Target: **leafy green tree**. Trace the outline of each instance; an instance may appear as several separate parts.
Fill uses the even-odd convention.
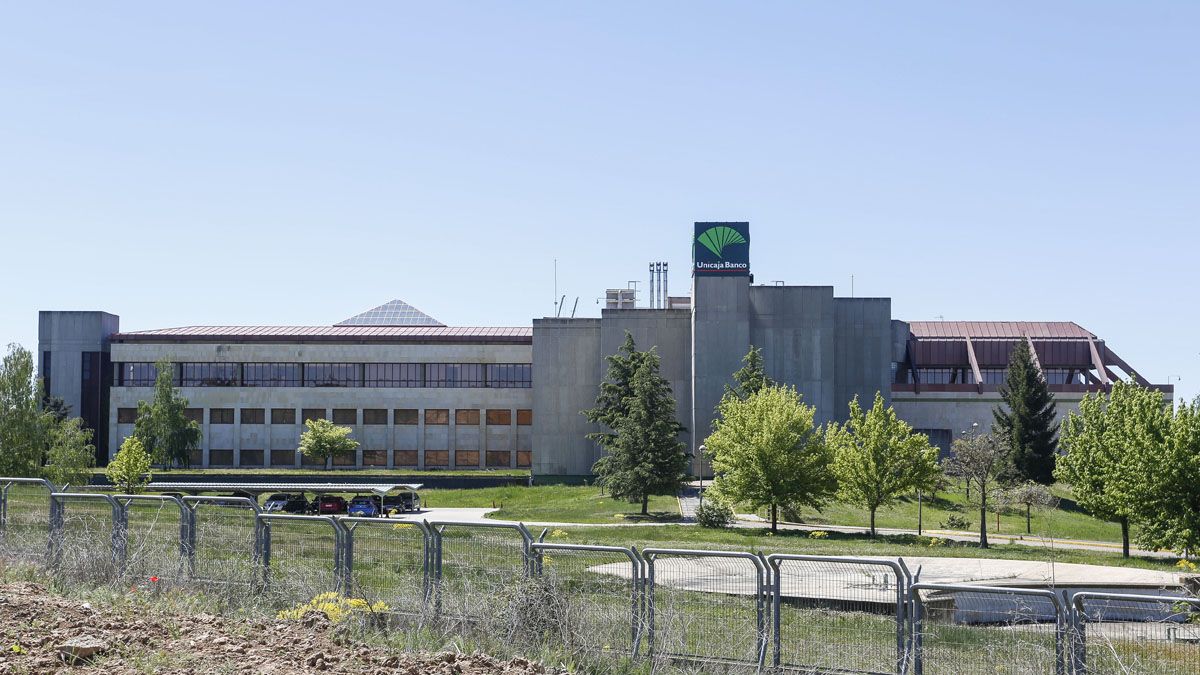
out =
[[[62,421],[70,417],[71,411],[69,406],[62,397],[50,395],[49,393],[44,393],[42,399],[42,410],[52,416],[58,421]]]
[[[152,478],[151,467],[151,458],[140,439],[136,436],[128,436],[122,444],[116,456],[105,468],[105,474],[111,483],[117,487],[121,494],[138,494]]]
[[[658,374],[658,355],[652,349],[643,354],[633,375],[631,395],[625,400],[626,414],[617,423],[616,434],[609,453],[599,459],[592,468],[598,477],[597,481],[614,498],[642,504],[642,515],[648,514],[651,495],[676,495],[687,480],[688,460],[684,444],[678,437],[684,429],[675,418],[675,398],[671,393],[671,385]]]
[[[1191,403],[1180,403],[1173,411],[1166,407],[1159,392],[1145,389],[1150,423],[1140,429],[1146,440],[1129,444],[1135,448],[1130,473],[1135,479],[1129,487],[1130,501],[1134,508],[1134,518],[1138,526],[1137,541],[1149,550],[1171,549],[1187,557],[1195,553],[1200,542],[1200,397]],[[1164,417],[1169,418],[1169,425],[1164,430],[1163,418],[1153,415],[1155,403],[1163,405]]]
[[[756,508],[770,506],[772,531],[777,531],[778,510],[781,505],[820,507],[834,492],[837,484],[831,469],[833,457],[821,430],[814,425],[815,408],[802,403],[800,396],[793,387],[772,384],[743,399],[733,396],[723,396],[714,430],[704,443],[713,458],[713,466],[716,474],[712,488],[715,495],[732,503],[745,502]]]
[[[133,435],[138,437],[146,451],[154,460],[166,466],[177,465],[187,468],[191,466],[191,452],[201,444],[202,432],[200,425],[186,416],[188,400],[180,395],[173,384],[173,365],[168,361],[158,361],[156,365],[155,395],[151,402],[139,401]]]
[[[752,346],[742,360],[743,367],[733,373],[734,386],[725,385],[725,394],[744,399],[766,387],[775,384],[765,373],[763,357],[760,348]]]
[[[1034,362],[1032,351],[1026,341],[1020,341],[1011,354],[1004,384],[999,388],[1003,406],[999,405],[993,410],[994,428],[1011,442],[1011,467],[1013,475],[1008,478],[1030,480],[1046,485],[1053,483],[1059,425],[1055,421],[1056,414],[1054,399],[1042,374]]]
[[[95,447],[91,444],[93,431],[83,426],[81,418],[58,418],[52,413],[46,413],[44,420],[47,424],[47,438],[48,446],[43,474],[50,482],[60,487],[68,485],[88,485],[91,480],[91,470],[95,463]]]
[[[617,430],[620,421],[628,415],[628,401],[633,395],[632,379],[647,352],[637,351],[635,342],[631,334],[626,330],[624,342],[617,353],[607,356],[608,370],[605,380],[601,384],[595,407],[581,412],[590,422],[601,425],[605,429],[586,435],[608,452],[612,452],[616,442]]]
[[[38,387],[34,379],[34,365],[31,353],[19,345],[10,344],[8,353],[0,364],[0,475],[18,477],[40,477],[45,444],[45,425],[39,405]]]
[[[1008,475],[1010,464],[1010,445],[1008,439],[997,433],[966,433],[952,443],[953,455],[947,462],[947,472],[963,479],[969,492],[974,487],[975,498],[980,510],[980,548],[989,548],[987,536],[987,515],[989,499],[997,496],[998,489],[1003,485],[1001,477]]]
[[[1119,523],[1121,527],[1123,556],[1129,557],[1130,524],[1139,514],[1138,495],[1146,492],[1145,466],[1161,461],[1161,451],[1169,426],[1169,417],[1161,393],[1127,382],[1116,382],[1108,394],[1100,392],[1086,395],[1080,403],[1078,412],[1070,412],[1063,426],[1061,442],[1067,453],[1057,460],[1055,477],[1071,485],[1077,504],[1097,517]]]
[[[877,392],[871,410],[863,411],[856,396],[851,402],[848,420],[843,427],[832,423],[827,430],[827,441],[833,452],[833,472],[837,479],[839,499],[865,507],[870,511],[870,533],[873,538],[876,533],[876,512],[881,507],[891,505],[902,496],[915,490],[932,488],[940,472],[937,449],[930,445],[927,435],[914,433],[909,425],[898,418],[893,408],[886,405],[882,394]]]
[[[1000,507],[1019,508],[1023,509],[1026,521],[1027,534],[1032,534],[1031,523],[1033,509],[1051,508],[1059,502],[1047,486],[1033,481],[1026,481],[1014,486],[1001,493],[999,503]]]
[[[349,437],[353,430],[349,427],[337,425],[328,420],[322,419],[305,420],[306,431],[301,434],[299,447],[304,456],[312,460],[327,462],[334,457],[350,453],[358,447],[359,443]]]

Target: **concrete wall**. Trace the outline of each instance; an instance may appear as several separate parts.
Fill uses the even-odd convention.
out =
[[[732,373],[741,367],[741,361],[751,345],[751,309],[749,277],[693,276],[692,341],[692,398],[691,413],[692,451],[696,452],[711,430],[716,408],[724,392],[725,385],[732,383]]]
[[[623,343],[626,330],[632,335],[639,351],[654,348],[660,359],[660,375],[669,382],[677,404],[676,417],[678,422],[689,431],[680,438],[691,446],[691,312],[686,310],[636,309],[632,310],[606,310],[602,311],[601,346],[602,358],[617,352]],[[607,362],[601,365],[602,377],[607,371]],[[598,392],[598,387],[592,396],[593,400]]]
[[[39,337],[38,352],[34,354],[35,366],[42,377],[43,352],[52,352],[50,394],[63,399],[75,415],[79,414],[81,398],[82,353],[92,351],[105,352],[109,350],[109,336],[119,331],[119,316],[99,311],[40,311],[39,316]]]
[[[570,319],[547,318],[533,320],[533,409],[532,444],[534,448],[533,473],[547,475],[588,475],[600,454],[599,447],[584,436],[599,429],[588,422],[579,412],[593,406],[604,371],[601,341],[601,319]]]
[[[830,416],[833,420],[844,421],[848,414],[848,403],[856,396],[864,407],[870,406],[877,391],[890,401],[890,389],[893,332],[889,298],[834,298],[836,333],[833,403],[835,407]]]
[[[1002,402],[998,392],[985,392],[981,394],[970,392],[925,392],[918,394],[911,392],[894,392],[892,398],[892,404],[899,418],[907,422],[915,429],[948,431],[951,438],[956,437],[964,431],[972,429],[972,424],[978,423],[977,429],[981,433],[989,432],[993,424],[993,409]],[[1057,419],[1061,422],[1068,412],[1076,411],[1084,394],[1076,393],[1055,393]]]
[[[833,288],[817,286],[807,287],[755,286],[750,288],[751,312],[751,342],[762,349],[766,374],[775,381],[795,386],[805,403],[816,407],[817,422],[821,423],[835,415],[836,327]]]

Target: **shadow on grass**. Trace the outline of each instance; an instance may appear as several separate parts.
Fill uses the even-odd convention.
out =
[[[652,511],[645,515],[638,513],[624,513],[616,514],[614,518],[628,522],[682,522],[682,517],[678,512],[658,511]]]

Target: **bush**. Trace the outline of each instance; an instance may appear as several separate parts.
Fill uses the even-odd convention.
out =
[[[696,509],[696,521],[700,526],[710,528],[723,528],[731,526],[735,520],[733,509],[726,503],[713,499],[709,499],[702,502]]]
[[[943,529],[954,530],[969,530],[971,527],[971,521],[961,516],[954,514],[950,514],[944,523],[939,523],[939,527]]]

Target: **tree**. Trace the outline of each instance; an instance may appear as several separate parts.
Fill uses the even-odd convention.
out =
[[[48,428],[46,434],[48,446],[43,474],[49,481],[60,488],[67,485],[87,485],[91,479],[91,470],[95,463],[95,449],[91,442],[93,434],[92,430],[84,427],[81,418],[57,418],[53,413],[47,412],[44,418]]]
[[[186,416],[188,400],[180,396],[173,383],[173,365],[168,361],[158,361],[156,365],[155,395],[152,402],[139,401],[133,434],[138,437],[147,453],[156,461],[167,466],[178,464],[185,468],[191,467],[191,451],[200,446],[202,438],[200,425]]]
[[[1057,444],[1056,438],[1059,426],[1055,421],[1056,414],[1054,399],[1043,376],[1033,360],[1033,354],[1027,341],[1020,341],[1011,354],[1004,384],[999,388],[1004,407],[998,405],[993,411],[994,428],[1011,442],[1011,477],[1034,481],[1046,485],[1053,483]]]
[[[1032,534],[1031,525],[1032,510],[1050,508],[1056,505],[1058,500],[1045,485],[1032,481],[1026,481],[1005,491],[1000,494],[1000,506],[1023,507],[1026,521],[1026,528],[1027,534]]]
[[[33,359],[31,353],[19,345],[10,344],[8,353],[0,364],[0,476],[33,477],[40,476],[45,444],[45,424],[38,403],[40,399],[38,392],[39,386],[35,383]]]
[[[1002,476],[1009,470],[1010,446],[1008,439],[997,433],[965,433],[962,437],[955,440],[953,444],[953,455],[948,461],[948,472],[962,478],[965,482],[968,490],[975,488],[980,511],[980,548],[988,548],[987,531],[987,519],[988,499],[1000,485]]]
[[[756,508],[770,506],[772,531],[777,531],[778,509],[782,504],[819,507],[837,488],[831,468],[832,454],[821,431],[814,424],[815,409],[802,403],[801,397],[792,386],[770,385],[743,399],[733,396],[723,396],[714,430],[704,443],[712,456],[715,473],[713,493],[731,502],[747,502]]]
[[[311,419],[305,421],[306,431],[302,433],[300,440],[299,447],[304,456],[312,460],[318,460],[324,463],[337,456],[352,452],[358,447],[359,443],[348,436],[353,432],[350,427],[337,425],[326,419]]]
[[[41,406],[43,411],[50,414],[58,421],[62,421],[70,417],[71,411],[69,406],[62,397],[50,395],[48,392],[43,394]]]
[[[648,516],[648,502],[651,495],[675,495],[685,483],[688,473],[688,461],[684,443],[679,440],[679,434],[685,429],[676,421],[676,405],[669,383],[659,375],[659,358],[653,349],[641,355],[631,381],[631,395],[624,401],[625,415],[616,422],[616,432],[610,445],[610,452],[599,459],[593,467],[600,485],[614,498],[641,504],[641,513]]]
[[[735,384],[734,386],[725,385],[725,394],[744,399],[766,387],[775,384],[765,373],[761,349],[752,346],[742,360],[743,367],[732,374]]]
[[[833,471],[838,483],[838,496],[844,501],[866,507],[870,512],[870,533],[873,538],[876,533],[876,514],[879,507],[891,505],[900,497],[917,489],[931,488],[940,472],[937,461],[938,453],[925,435],[914,433],[910,426],[898,418],[893,408],[886,406],[882,394],[877,392],[871,410],[863,411],[856,396],[850,403],[849,419],[843,427],[833,423],[828,427],[827,440],[833,452]]]
[[[1145,467],[1161,462],[1161,449],[1167,434],[1169,419],[1161,393],[1127,382],[1116,382],[1108,394],[1101,392],[1084,395],[1077,412],[1070,413],[1063,426],[1061,442],[1067,452],[1057,460],[1055,477],[1071,485],[1077,503],[1096,517],[1116,522],[1121,526],[1123,556],[1129,557],[1130,523],[1138,514],[1138,493],[1144,493]]]
[[[605,380],[601,384],[595,407],[581,412],[590,422],[601,425],[605,430],[587,434],[587,438],[594,441],[606,451],[611,452],[616,441],[616,431],[620,421],[628,415],[628,402],[633,394],[632,381],[635,373],[646,353],[637,350],[635,342],[631,334],[626,330],[624,342],[617,353],[607,356],[608,370]]]
[[[1195,553],[1200,542],[1200,397],[1190,404],[1181,402],[1172,412],[1164,406],[1164,417],[1169,418],[1169,426],[1162,423],[1163,418],[1152,414],[1154,403],[1162,404],[1161,393],[1146,389],[1144,394],[1148,401],[1150,425],[1143,426],[1141,432],[1147,441],[1130,443],[1134,450],[1129,475],[1134,479],[1128,485],[1130,502],[1134,510],[1133,518],[1138,525],[1137,541],[1148,550],[1171,549],[1186,557]]]
[[[136,435],[125,438],[116,456],[105,468],[105,474],[109,481],[115,485],[122,494],[138,494],[147,483],[152,479],[151,468],[151,457],[140,440]]]

